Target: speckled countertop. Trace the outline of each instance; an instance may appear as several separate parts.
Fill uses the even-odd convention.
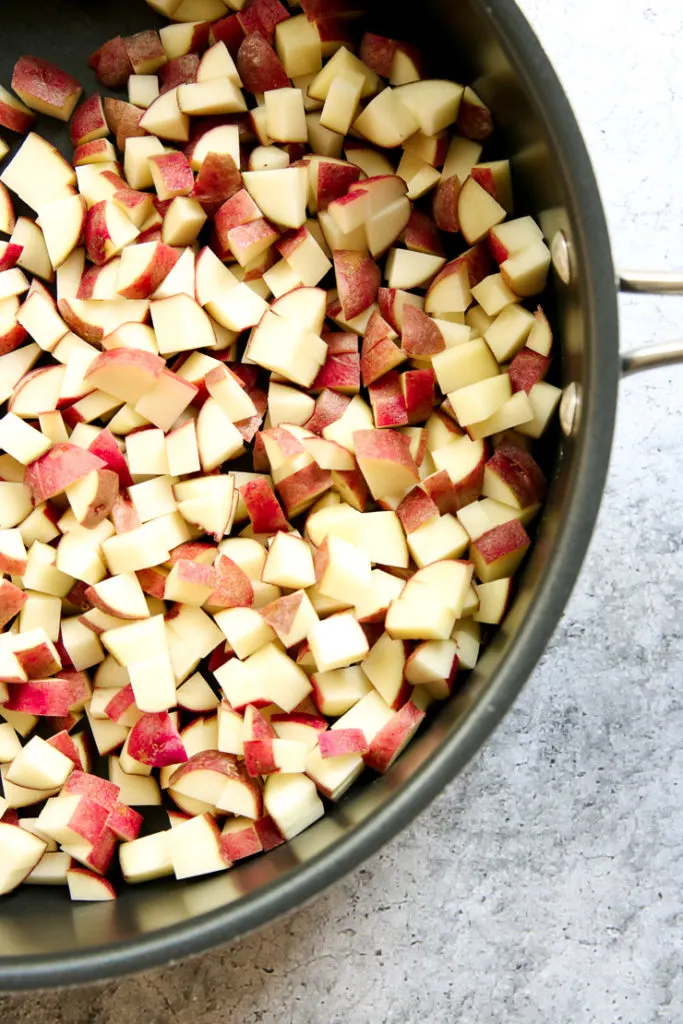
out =
[[[417,821],[379,856],[303,910],[235,946],[165,970],[76,992],[0,998],[3,1024],[224,1024],[453,1024],[652,1024],[683,1019],[683,691],[683,628],[680,608],[683,591],[683,369],[627,380],[622,387],[614,454],[601,517],[578,587],[546,654],[515,708],[479,757]],[[683,267],[683,120],[683,9],[677,0],[521,0],[568,91],[592,153],[609,219],[617,264],[632,267]],[[623,301],[623,345],[681,336],[683,299]]]

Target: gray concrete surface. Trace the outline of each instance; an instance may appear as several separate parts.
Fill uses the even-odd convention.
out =
[[[223,1024],[452,1024],[645,1024],[680,1021],[683,1015],[681,874],[683,870],[683,697],[681,693],[683,560],[683,417],[681,410],[683,369],[628,380],[623,386],[612,468],[599,526],[578,588],[545,656],[517,706],[475,763],[400,838],[367,865],[300,912],[227,949],[147,975],[73,992],[0,998],[2,1024]],[[608,212],[617,262],[638,267],[683,266],[680,105],[683,100],[683,12],[673,0],[648,5],[642,0],[522,0],[563,79],[591,148]],[[683,299],[638,299],[623,303],[624,345],[681,335]]]

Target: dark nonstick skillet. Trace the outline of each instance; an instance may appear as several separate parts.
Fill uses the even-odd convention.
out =
[[[435,797],[479,748],[513,702],[541,654],[568,599],[590,539],[602,494],[610,452],[619,374],[683,358],[680,345],[655,347],[619,359],[616,290],[683,291],[681,276],[615,275],[602,206],[588,157],[569,104],[543,50],[512,0],[424,0],[420,5],[421,39],[415,37],[415,18],[401,25],[402,11],[387,1],[370,5],[373,28],[424,44],[441,75],[471,82],[495,113],[501,152],[512,154],[518,203],[538,216],[552,247],[555,270],[551,301],[562,353],[555,374],[565,390],[560,411],[561,426],[547,444],[552,480],[547,506],[512,609],[462,690],[451,700],[383,778],[354,788],[328,816],[290,843],[222,875],[191,883],[165,881],[124,889],[113,904],[71,905],[61,891],[24,887],[0,903],[0,989],[36,988],[78,983],[144,969],[196,953],[240,935],[305,902],[384,845]],[[98,88],[85,58],[106,39],[162,24],[142,0],[35,0],[6,2],[0,12],[0,83],[9,84],[15,58],[27,52],[52,60],[75,75],[90,93]],[[63,128],[43,117],[39,130],[61,147],[67,139]]]

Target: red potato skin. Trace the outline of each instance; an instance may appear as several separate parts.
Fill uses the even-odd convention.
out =
[[[9,332],[0,338],[0,355],[4,355],[18,348],[25,341],[28,336],[27,331],[21,325],[17,324]]]
[[[397,47],[397,41],[393,39],[372,33],[366,32],[361,39],[359,57],[365,64],[382,77],[387,78],[391,75],[391,63]]]
[[[429,416],[435,403],[435,374],[432,367],[419,369],[411,370],[402,373],[400,383],[407,410],[409,422],[413,424],[423,423]]]
[[[286,8],[277,0],[254,0],[237,13],[237,19],[245,36],[254,33],[259,33],[272,45],[276,24],[288,19],[290,15]]]
[[[276,487],[288,516],[295,517],[332,487],[332,478],[330,472],[322,469],[313,461],[309,465],[282,479]]]
[[[533,457],[527,452],[511,445],[501,445],[493,454],[487,463],[487,467],[498,475],[513,488],[523,508],[542,500],[545,495],[547,487],[545,476]]]
[[[68,686],[57,686],[58,680],[54,678],[45,678],[11,685],[10,696],[3,706],[8,710],[18,711],[40,716],[59,717],[69,714],[70,691]]]
[[[302,592],[297,592],[279,598],[260,609],[260,613],[265,621],[277,634],[279,639],[283,640],[289,634],[303,599]]]
[[[63,103],[75,94],[81,95],[82,88],[77,80],[53,64],[40,58],[29,56],[22,56],[15,64],[12,80],[12,88],[19,96],[23,92],[28,92],[30,96],[58,107],[60,99]]]
[[[530,544],[530,539],[520,521],[515,519],[496,526],[478,538],[472,545],[484,562],[488,564],[496,561],[502,554],[522,548],[527,548]]]
[[[435,223],[427,214],[413,208],[408,224],[404,230],[402,238],[407,248],[412,250],[440,256],[445,255],[440,235]]]
[[[234,60],[236,58],[241,44],[244,40],[245,36],[244,31],[236,14],[231,14],[211,24],[210,39],[211,43],[224,42]]]
[[[477,104],[470,102],[466,93],[460,104],[457,121],[457,127],[459,132],[466,137],[475,141],[484,141],[493,131],[493,122],[490,110],[482,104]]]
[[[260,33],[256,32],[245,37],[241,44],[237,53],[236,64],[244,89],[255,94],[275,89],[290,87],[290,82],[277,55],[268,42]]]
[[[135,73],[153,74],[167,59],[158,33],[154,30],[144,30],[123,39],[127,55]]]
[[[6,579],[0,579],[0,627],[4,627],[21,609],[26,603],[28,596],[23,590],[16,586]]]
[[[270,484],[265,478],[250,480],[239,488],[243,500],[255,533],[270,533],[289,529],[289,524]]]
[[[280,770],[275,763],[273,756],[272,737],[248,740],[244,741],[244,762],[248,775],[252,778],[276,773]]]
[[[432,208],[435,224],[440,230],[450,233],[456,233],[459,229],[458,206],[458,200],[460,189],[460,183],[456,174],[440,181],[435,191]]]
[[[200,57],[196,54],[190,53],[172,59],[158,69],[158,76],[160,84],[160,96],[181,84],[192,84],[196,82],[200,61]]]
[[[513,392],[524,391],[528,394],[534,385],[545,378],[550,364],[551,359],[524,346],[515,356],[510,364],[508,371]]]
[[[405,496],[398,507],[396,512],[406,534],[410,533],[429,522],[439,518],[440,514],[438,506],[422,487],[416,486]]]
[[[407,304],[403,307],[403,328],[401,340],[402,349],[407,356],[422,358],[431,356],[444,350],[446,346],[441,332],[433,319],[417,307]]]
[[[0,101],[0,126],[14,132],[23,135],[27,133],[35,120],[35,114],[31,111],[23,111]]]
[[[322,437],[323,428],[341,418],[351,400],[350,396],[339,394],[327,388],[321,392],[316,401],[314,412],[304,426]]]
[[[284,843],[285,839],[277,825],[269,815],[265,815],[253,823],[262,846],[263,851],[268,851]]]
[[[318,166],[317,199],[318,210],[326,211],[330,203],[346,194],[350,186],[360,179],[360,168],[352,164],[343,164],[322,160]]]
[[[115,809],[119,796],[119,787],[108,780],[87,772],[75,770],[71,774],[64,786],[64,792],[87,796],[110,811]]]
[[[254,594],[252,584],[245,572],[228,556],[221,554],[215,562],[216,582],[215,589],[208,600],[207,604],[220,608],[249,607],[253,604]]]
[[[85,529],[92,529],[105,519],[110,513],[119,491],[119,478],[117,474],[108,469],[102,469],[98,471],[98,487],[93,502],[81,524]]]
[[[381,271],[371,257],[364,253],[352,250],[334,250],[333,255],[334,268],[340,301],[345,320],[351,320],[370,306],[376,299],[381,280]]]
[[[409,421],[406,401],[402,393],[399,374],[394,370],[385,374],[368,388],[376,428],[391,427],[396,427],[407,425]]]
[[[101,458],[72,444],[62,442],[53,445],[50,449],[27,467],[24,476],[24,482],[30,491],[34,506],[64,491],[68,486],[94,470],[104,469],[107,465]]]
[[[89,142],[106,137],[109,133],[109,127],[105,116],[102,98],[98,93],[86,99],[74,112],[69,125],[69,136],[74,148]]]
[[[321,733],[318,740],[321,757],[324,759],[353,753],[366,754],[369,749],[365,736],[361,729],[349,729],[329,730]]]
[[[89,452],[104,462],[107,469],[112,471],[118,475],[120,487],[129,487],[134,483],[125,458],[116,441],[115,437],[108,428],[104,428],[88,447]]]
[[[218,548],[214,545],[206,542],[196,541],[190,541],[179,545],[170,552],[170,557],[167,564],[172,568],[179,560],[190,560],[199,562],[209,565],[213,564],[218,554]]]
[[[224,831],[220,838],[220,843],[223,854],[231,863],[253,855],[262,851],[263,847],[254,823],[251,823],[238,831],[229,833]]]
[[[360,391],[361,379],[361,367],[360,356],[357,352],[338,355],[330,353],[328,345],[328,356],[315,379],[309,390],[313,392],[320,391],[326,388],[348,395],[356,394]]]
[[[137,570],[136,575],[145,594],[163,600],[167,573],[157,568]]]
[[[110,812],[107,821],[107,828],[111,830],[118,839],[122,841],[130,841],[137,838],[142,827],[143,821],[142,815],[133,808],[121,803],[117,803],[116,807]]]
[[[110,515],[117,534],[122,534],[137,528],[141,525],[138,515],[129,496],[124,490],[120,490],[112,506]]]
[[[131,756],[142,763],[157,767],[162,767],[187,761],[187,753],[179,733],[168,712],[145,713],[131,730],[128,739],[128,749]]]
[[[125,87],[129,76],[134,72],[127,53],[124,41],[121,36],[117,36],[107,42],[91,55],[89,59],[89,65],[94,71],[101,84],[110,89],[119,89]]]
[[[153,259],[151,269],[119,293],[125,298],[134,299],[143,299],[149,297],[159,286],[175,265],[179,258],[178,250],[161,242],[157,246]]]
[[[23,246],[14,243],[8,242],[0,259],[0,271],[11,269],[15,267],[23,251]]]
[[[242,178],[239,170],[230,154],[209,153],[204,160],[195,180],[191,194],[193,198],[197,199],[209,216],[214,216],[220,205],[239,192],[242,187]]]
[[[368,752],[364,757],[365,765],[379,772],[385,772],[388,768],[393,757],[398,748],[415,732],[425,717],[425,711],[419,709],[409,700],[388,723],[387,722],[371,742]]]

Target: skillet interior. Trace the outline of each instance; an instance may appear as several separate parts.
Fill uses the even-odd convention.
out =
[[[0,989],[42,987],[79,982],[142,969],[199,951],[248,931],[305,901],[379,848],[429,802],[474,754],[511,704],[538,659],[565,604],[583,558],[601,498],[613,427],[618,367],[617,314],[613,272],[604,217],[589,161],[566,98],[538,43],[512,0],[426,0],[420,5],[418,34],[415,14],[382,0],[372,8],[371,25],[380,31],[421,44],[433,61],[432,72],[471,82],[495,112],[501,153],[514,154],[516,194],[521,208],[538,214],[549,238],[560,227],[570,240],[575,275],[571,287],[558,286],[551,300],[563,351],[554,368],[558,383],[578,382],[583,397],[578,431],[569,439],[551,438],[546,455],[553,479],[547,506],[513,606],[499,632],[458,695],[442,709],[384,778],[355,786],[335,810],[293,842],[221,876],[182,885],[169,880],[123,890],[116,903],[71,906],[62,890],[23,888],[0,904]],[[162,24],[141,0],[32,0],[4,8],[1,16],[0,81],[9,85],[13,63],[22,52],[53,60],[79,78],[89,94],[98,87],[83,59],[107,38]],[[65,142],[64,129],[42,117],[38,130],[58,144]]]

